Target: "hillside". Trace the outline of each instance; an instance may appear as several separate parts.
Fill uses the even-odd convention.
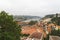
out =
[[[23,21],[28,20],[31,19],[29,20],[34,19],[40,19],[42,17],[36,16],[26,16],[20,15],[16,15],[12,17],[14,17],[14,20],[19,21]]]
[[[56,17],[56,14],[49,14],[47,15],[42,18],[42,19],[51,18]],[[58,17],[60,17],[60,14],[58,14]]]

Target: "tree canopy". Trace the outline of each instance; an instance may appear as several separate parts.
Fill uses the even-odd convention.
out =
[[[50,35],[59,36],[60,36],[60,29],[56,30],[52,30]]]
[[[37,23],[37,21],[31,21],[30,20],[29,25],[33,25]]]
[[[3,11],[1,12],[0,13],[0,40],[20,40],[21,32],[21,27],[19,27],[13,19],[13,16],[11,15],[7,15],[9,14],[4,11]]]
[[[54,17],[54,19],[53,17],[51,21],[56,24],[59,25],[60,25],[60,17]]]

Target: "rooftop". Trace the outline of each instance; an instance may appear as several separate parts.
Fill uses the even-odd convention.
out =
[[[51,36],[49,37],[53,39],[51,40],[60,40],[60,37],[58,36]]]
[[[33,38],[41,39],[42,35],[43,34],[39,32],[35,32],[33,33],[28,37]]]

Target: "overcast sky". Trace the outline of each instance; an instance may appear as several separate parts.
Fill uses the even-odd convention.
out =
[[[0,11],[4,11],[3,10],[11,14],[16,15],[30,15],[39,16],[43,16],[48,14],[52,14],[59,13],[60,11],[60,0],[0,0]]]

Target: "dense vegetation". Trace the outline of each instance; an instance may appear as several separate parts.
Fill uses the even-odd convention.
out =
[[[52,30],[50,35],[59,36],[60,36],[60,29],[56,30]]]
[[[22,37],[27,37],[31,34],[22,34]]]
[[[37,21],[31,21],[30,20],[29,25],[33,25],[37,23]]]
[[[53,22],[51,23],[54,23],[58,25],[60,25],[60,16],[59,18],[57,13],[55,18],[54,16],[51,21]]]
[[[52,18],[51,21],[53,23],[60,26],[60,16],[59,18],[57,13],[55,17],[52,16],[54,15],[51,15],[51,17],[48,15],[45,17],[49,17]],[[49,35],[58,36],[60,36],[60,29],[56,30],[55,29],[50,31],[52,32],[46,36],[48,37],[44,38],[44,40],[49,40]],[[50,23],[49,21],[48,25]]]
[[[5,11],[2,11],[0,14],[0,40],[20,40],[21,32],[21,27],[19,27],[13,19],[13,16],[12,15],[8,15]]]
[[[59,25],[60,25],[60,17],[56,18],[55,16],[54,19],[53,17],[51,21],[56,24]]]
[[[54,14],[50,14],[52,15],[46,15],[45,18],[50,18],[54,17]]]

